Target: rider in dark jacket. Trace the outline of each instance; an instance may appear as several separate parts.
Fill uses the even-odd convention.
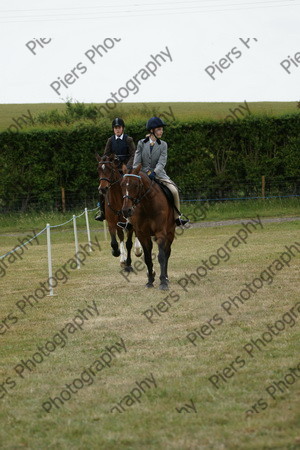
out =
[[[123,119],[119,118],[115,118],[112,123],[112,127],[114,134],[107,141],[104,152],[103,156],[106,155],[114,154],[118,157],[119,161],[119,165],[118,166],[120,171],[123,164],[126,164],[128,169],[132,167],[135,151],[135,146],[133,138],[124,133],[125,125]],[[95,217],[96,220],[103,221],[105,218],[105,199],[104,195],[100,192],[100,207],[99,211]]]

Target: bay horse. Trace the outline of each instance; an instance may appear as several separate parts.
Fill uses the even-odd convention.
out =
[[[100,183],[98,189],[105,197],[105,214],[111,239],[112,255],[116,257],[120,256],[120,263],[124,270],[128,272],[134,271],[131,265],[131,254],[133,230],[127,232],[127,237],[126,244],[127,256],[126,253],[124,243],[124,230],[117,226],[117,222],[121,220],[122,216],[122,192],[120,184],[122,177],[118,169],[118,165],[119,161],[116,155],[104,156],[101,158],[97,152],[96,154],[96,158],[98,162],[98,171]],[[138,257],[142,255],[141,245],[136,237],[135,244],[135,253]],[[116,236],[118,235],[120,242],[120,250]]]
[[[123,205],[122,210],[124,217],[132,219],[130,221],[133,226],[136,234],[143,248],[145,261],[148,271],[148,281],[146,285],[147,288],[152,288],[155,277],[155,272],[153,271],[152,252],[153,243],[151,237],[156,241],[159,249],[158,258],[160,266],[160,290],[167,290],[169,282],[168,277],[168,262],[171,252],[171,246],[174,239],[175,231],[174,209],[170,205],[165,195],[157,183],[150,179],[144,172],[140,171],[142,165],[141,164],[129,173],[125,165],[122,167],[124,175],[121,183],[121,187],[123,194]]]

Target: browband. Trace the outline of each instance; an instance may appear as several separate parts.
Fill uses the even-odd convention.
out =
[[[136,177],[140,179],[141,179],[141,176],[133,174],[124,174],[124,177],[129,176]]]

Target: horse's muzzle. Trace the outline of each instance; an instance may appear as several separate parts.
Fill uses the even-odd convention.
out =
[[[132,216],[133,210],[132,208],[128,208],[126,209],[122,209],[122,213],[125,218],[130,218]]]
[[[104,187],[101,188],[99,185],[98,190],[99,192],[105,195],[106,194],[108,190],[108,186]]]

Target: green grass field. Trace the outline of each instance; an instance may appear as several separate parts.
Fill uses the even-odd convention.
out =
[[[264,217],[291,217],[300,215],[300,198],[284,198],[259,200],[212,202],[204,204],[201,202],[182,203],[182,212],[190,217],[190,221],[214,221],[252,217],[258,214]],[[43,211],[39,213],[35,212],[29,213],[9,213],[0,215],[0,232],[4,233],[15,232],[28,232],[34,229],[37,231],[43,229],[47,223],[54,225],[66,222],[72,217],[72,213],[78,215],[82,213],[82,210],[63,213]],[[95,213],[90,213],[90,217],[89,221],[91,228],[99,227],[103,229],[103,224],[93,220]],[[80,229],[85,229],[85,218],[83,216],[77,220],[77,224]],[[73,229],[73,223],[71,222],[63,228]]]
[[[10,264],[1,280],[2,296],[0,310],[2,362],[0,370],[0,415],[1,421],[0,448],[62,449],[300,449],[300,378],[281,392],[277,389],[274,400],[266,391],[267,387],[281,380],[300,363],[299,356],[300,291],[299,270],[300,257],[299,220],[288,223],[265,224],[252,230],[246,242],[231,250],[229,261],[222,260],[204,277],[198,280],[190,274],[241,230],[241,225],[188,230],[174,241],[169,269],[170,292],[160,292],[157,288],[150,290],[145,289],[146,271],[135,264],[141,260],[133,256],[137,273],[130,274],[129,281],[121,274],[118,259],[111,257],[109,242],[104,241],[103,233],[93,232],[92,240],[98,237],[101,247],[88,256],[82,268],[71,270],[67,282],[60,281],[52,298],[47,296],[25,309],[26,315],[16,307],[16,302],[33,293],[38,286],[48,278],[45,235],[24,252],[23,259]],[[230,316],[220,305],[237,294],[281,256],[283,251],[294,242],[299,242],[299,253],[275,275],[271,284],[266,283],[237,309],[232,307]],[[97,306],[99,312],[82,324],[82,329],[67,335],[64,349],[60,345],[41,362],[26,370],[19,376],[14,368],[38,352],[37,346],[43,346],[82,310],[93,304]],[[52,234],[53,271],[60,269],[75,253],[71,230]],[[98,360],[104,348],[122,340],[127,351],[121,351],[109,364],[89,378],[82,373]],[[242,348],[259,337],[278,320],[284,321],[285,328],[259,351],[255,348],[253,358]],[[77,378],[76,386],[83,385],[64,402],[47,413],[41,406],[51,398],[59,397],[67,384],[71,387]],[[1,236],[0,255],[17,244],[17,236]],[[156,387],[149,382],[139,394],[132,390],[145,378],[155,380]],[[207,333],[208,328],[211,332],[193,344],[187,338],[187,333]],[[156,307],[151,324],[142,313]],[[295,325],[285,314],[294,307]],[[210,380],[218,371],[218,390]],[[85,233],[80,233],[80,244],[86,244]],[[123,410],[112,409],[122,401]],[[243,359],[244,366],[234,362]],[[182,286],[190,278],[185,291]],[[155,268],[158,273],[158,264],[155,258]]]
[[[239,102],[181,102],[159,103],[133,103],[119,104],[114,110],[116,114],[127,118],[137,118],[147,120],[150,112],[154,114],[160,114],[166,111],[170,114],[165,117],[170,121],[173,121],[172,113],[176,120],[201,119],[223,119],[230,114],[230,108],[236,108],[241,104],[245,106],[244,99]],[[39,113],[53,110],[64,111],[66,106],[62,103],[54,104],[4,104],[0,105],[0,131],[4,131],[12,124],[14,124],[13,119],[16,119],[24,114],[30,118],[30,113],[33,117]],[[248,103],[251,114],[261,114],[273,116],[278,116],[299,111],[297,107],[298,102],[246,102]],[[242,110],[246,116],[248,114],[247,110]],[[144,109],[147,113],[140,112]],[[98,106],[104,105],[95,103]]]

